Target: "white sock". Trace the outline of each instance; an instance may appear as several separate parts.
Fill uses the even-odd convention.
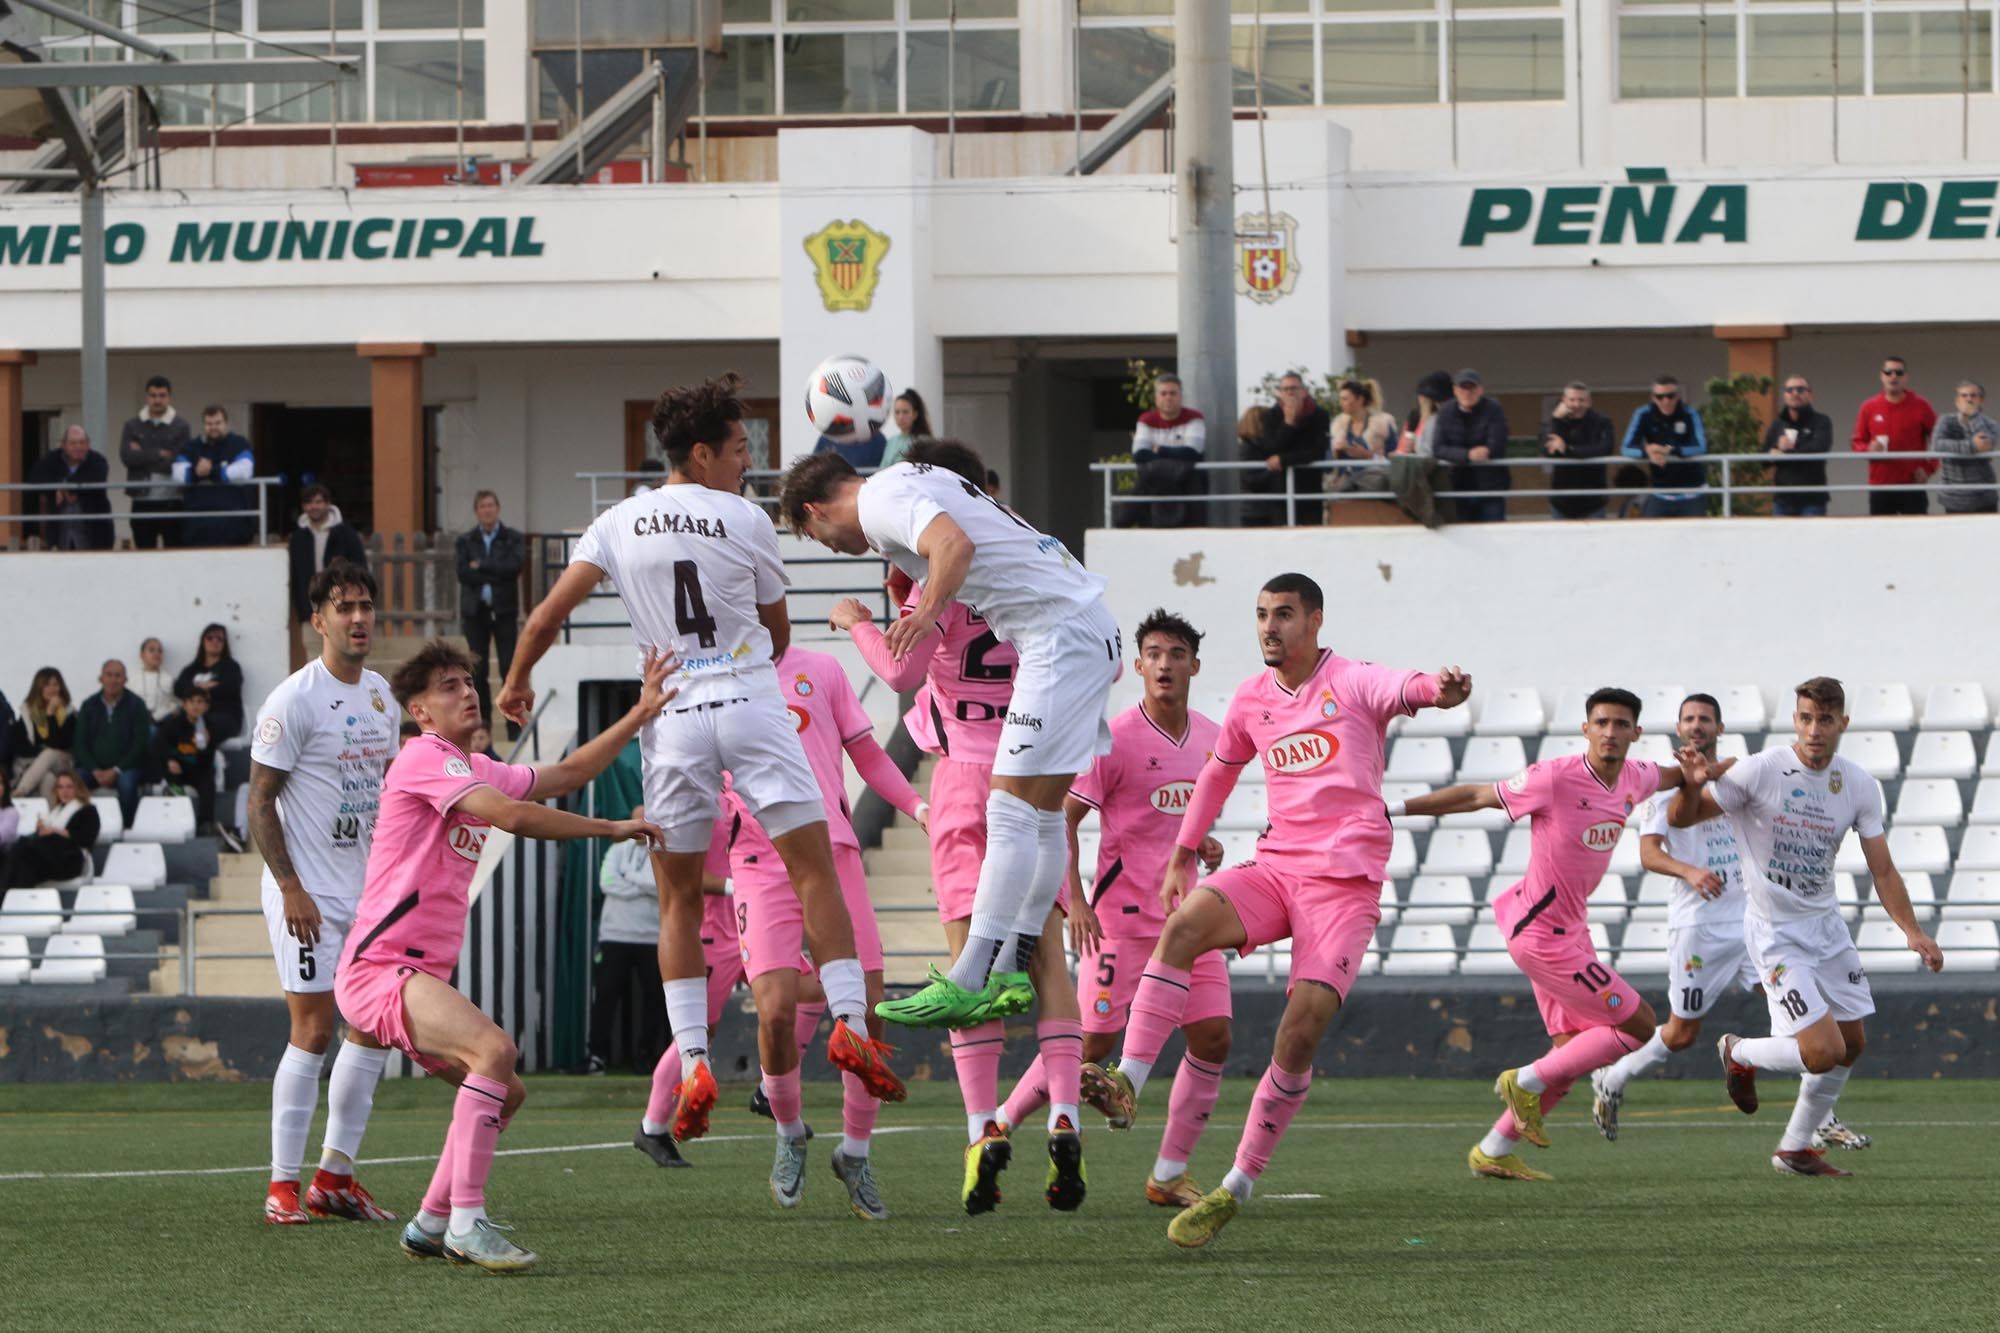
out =
[[[968,1143],[979,1143],[985,1136],[985,1128],[988,1122],[999,1123],[998,1111],[990,1110],[985,1112],[967,1113]]]
[[[704,977],[663,980],[663,990],[671,1037],[680,1046],[684,1067],[683,1078],[691,1077],[697,1064],[707,1062],[708,1054],[707,1001],[707,983]]]
[[[1254,1186],[1254,1180],[1238,1168],[1232,1167],[1225,1176],[1221,1186],[1235,1196],[1239,1203],[1249,1202]]]
[[[1537,1094],[1547,1091],[1547,1084],[1538,1073],[1532,1063],[1521,1067],[1515,1071],[1517,1083],[1526,1091]]]
[[[981,866],[970,922],[968,944],[950,970],[950,980],[966,990],[980,990],[987,983],[994,964],[994,955],[1021,918],[1023,905],[1033,889],[1039,856],[1040,811],[1009,793],[997,790],[990,792],[987,803],[987,847]],[[1042,920],[1037,917],[1032,930],[1039,932]]]
[[[1050,1132],[1056,1132],[1059,1118],[1067,1116],[1072,1130],[1079,1130],[1081,1123],[1079,1107],[1075,1105],[1051,1103],[1048,1114],[1047,1127]]]
[[[1665,1062],[1670,1054],[1658,1029],[1645,1045],[1619,1059],[1606,1072],[1605,1083],[1613,1093],[1621,1092],[1631,1079]]]
[[[1512,1154],[1518,1146],[1518,1141],[1508,1137],[1495,1128],[1489,1131],[1479,1145],[1481,1152],[1490,1157],[1497,1158]]]
[[[776,1123],[775,1129],[776,1135],[781,1138],[790,1139],[804,1138],[806,1132],[806,1128],[802,1120],[787,1122]]]
[[[341,1174],[351,1174],[372,1108],[373,1095],[386,1066],[389,1051],[379,1048],[367,1048],[346,1040],[335,1059],[328,1086],[329,1115],[324,1136],[321,1168]]]
[[[1168,1182],[1184,1174],[1187,1166],[1187,1162],[1158,1157],[1154,1165],[1152,1174],[1155,1181]]]
[[[1067,873],[1068,853],[1065,818],[1061,811],[1036,811],[1036,857],[1031,885],[1014,923],[1016,934],[1031,939],[1039,937],[1058,898]]]
[[[1849,1067],[1838,1066],[1824,1074],[1806,1074],[1802,1077],[1798,1097],[1780,1144],[1780,1151],[1796,1151],[1811,1148],[1813,1134],[1832,1111],[1851,1072]]]
[[[671,1127],[669,1123],[653,1121],[642,1116],[642,1131],[649,1136],[658,1136],[667,1134]]]
[[[1121,1056],[1116,1066],[1130,1081],[1135,1099],[1146,1083],[1154,1062],[1132,1059]]]
[[[273,1079],[271,1132],[273,1181],[298,1181],[307,1139],[318,1101],[319,1077],[325,1058],[324,1053],[312,1053],[288,1044]]]
[[[843,1021],[856,1036],[865,1039],[868,1035],[866,1024],[866,992],[862,969],[856,958],[834,959],[820,964],[818,970],[828,1009],[838,1021]]]
[[[448,1234],[463,1235],[469,1232],[477,1222],[485,1220],[487,1215],[483,1206],[464,1208],[454,1205],[451,1210],[447,1226]]]
[[[1771,1037],[1741,1039],[1733,1046],[1733,1059],[1737,1063],[1772,1072],[1805,1074],[1805,1068],[1796,1037],[1769,1036]]]
[[[869,1156],[870,1146],[870,1139],[856,1139],[850,1136],[843,1135],[840,1150],[841,1154],[851,1159],[865,1159]]]
[[[428,1236],[436,1237],[445,1234],[448,1228],[448,1221],[447,1217],[431,1213],[420,1207],[415,1217],[416,1225]]]

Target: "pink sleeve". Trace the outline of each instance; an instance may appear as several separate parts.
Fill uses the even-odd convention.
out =
[[[1243,713],[1233,699],[1226,711],[1214,743],[1213,757],[1222,762],[1240,767],[1256,757],[1257,748],[1242,724]]]
[[[1240,775],[1241,765],[1224,760],[1218,755],[1205,764],[1198,778],[1176,840],[1179,846],[1195,851],[1213,825]]]
[[[482,783],[477,769],[448,745],[429,736],[415,739],[396,762],[396,785],[425,803],[440,815],[447,814],[465,794]]]
[[[1098,756],[1087,771],[1075,780],[1069,794],[1095,809],[1101,809],[1109,791],[1114,784],[1115,774],[1113,770],[1117,753],[1115,748],[1113,752]]]
[[[1420,708],[1434,706],[1439,695],[1439,683],[1435,674],[1422,672],[1410,672],[1403,677],[1400,688],[1400,711],[1413,714]]]
[[[898,661],[887,648],[880,628],[871,621],[857,623],[850,631],[850,636],[873,673],[899,692],[915,689],[924,679],[937,648],[942,641],[942,632],[935,627],[918,641],[908,656]]]
[[[846,742],[846,753],[866,785],[904,814],[914,816],[921,799],[911,784],[870,733],[865,733]]]
[[[478,780],[494,787],[512,800],[523,800],[533,791],[536,781],[535,769],[530,766],[505,763],[493,760],[482,754],[471,757],[472,771]]]
[[[1554,780],[1548,764],[1536,763],[1510,778],[1494,784],[1494,789],[1507,816],[1514,821],[1547,811]]]
[[[874,725],[861,704],[844,671],[836,666],[828,678],[821,680],[821,686],[830,692],[831,710],[843,745],[860,736],[873,734]]]

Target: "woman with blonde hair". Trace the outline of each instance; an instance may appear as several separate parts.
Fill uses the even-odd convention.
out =
[[[1333,492],[1386,492],[1389,488],[1388,454],[1398,446],[1398,428],[1394,417],[1381,409],[1381,390],[1376,380],[1356,377],[1343,380],[1338,389],[1341,412],[1334,418],[1330,432],[1334,459],[1352,462],[1374,460],[1384,465],[1377,467],[1340,469],[1328,473],[1324,489]],[[1328,503],[1327,519],[1332,522],[1334,503]]]
[[[59,669],[46,666],[35,673],[20,716],[14,721],[11,739],[15,791],[48,799],[52,796],[57,775],[74,771],[73,754],[77,721],[70,694]]]

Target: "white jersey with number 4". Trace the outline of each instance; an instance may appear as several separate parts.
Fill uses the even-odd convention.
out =
[[[756,609],[782,600],[788,585],[773,523],[761,509],[741,496],[693,484],[669,484],[629,498],[600,515],[578,541],[570,558],[601,568],[621,593],[637,645],[676,652],[681,665],[669,682],[680,690],[673,709],[777,691],[772,641]]]
[[[318,902],[351,907],[361,896],[385,770],[396,753],[400,712],[385,678],[365,668],[357,684],[346,684],[331,674],[318,659],[286,678],[264,701],[253,731],[252,760],[288,775],[276,803],[286,849],[304,887]],[[274,891],[277,884],[267,867],[263,876]]]
[[[1677,930],[1696,925],[1732,925],[1740,930],[1745,910],[1745,893],[1740,851],[1728,816],[1708,820],[1689,828],[1674,828],[1667,820],[1672,793],[1662,793],[1644,806],[1639,828],[1642,836],[1662,835],[1667,854],[1680,862],[1718,874],[1723,883],[1723,893],[1712,899],[1703,898],[1678,877],[1673,880],[1668,919],[1669,928]]]
[[[1106,582],[1083,567],[1058,539],[1039,532],[955,472],[925,464],[899,463],[874,474],[863,483],[858,498],[859,519],[869,545],[914,579],[926,578],[928,564],[915,550],[921,533],[941,514],[950,516],[976,547],[963,583],[953,597],[983,618],[996,635],[1017,646],[1025,639],[1076,619],[1079,612],[1101,605]]]
[[[1835,863],[1841,842],[1850,828],[1864,838],[1881,837],[1884,830],[1879,786],[1859,765],[1836,753],[1826,768],[1814,772],[1789,745],[1742,760],[1708,787],[1719,806],[1732,817],[1743,860],[1743,875],[1751,913],[1773,923],[1836,916]]]

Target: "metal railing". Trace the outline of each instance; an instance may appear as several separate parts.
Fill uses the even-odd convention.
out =
[[[111,494],[156,486],[172,486],[182,493],[184,503],[188,493],[213,485],[253,489],[255,502],[237,508],[140,511],[135,515],[141,522],[161,524],[188,524],[227,520],[243,523],[255,520],[254,535],[247,541],[211,545],[263,545],[270,511],[270,490],[282,484],[280,477],[260,476],[239,481],[175,483],[171,482],[29,483],[0,484],[0,496],[20,495],[30,497],[86,492]],[[91,513],[0,512],[0,537],[12,542],[19,533],[23,546],[39,541],[45,549],[61,549],[59,531],[53,541],[35,530],[47,525],[58,530],[66,525],[113,524],[136,517],[131,511],[108,511]]]

